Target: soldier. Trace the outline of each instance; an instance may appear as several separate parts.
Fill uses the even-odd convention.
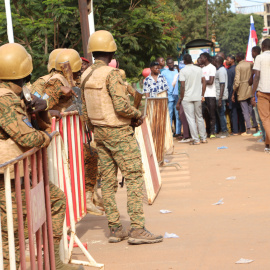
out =
[[[53,76],[50,77],[44,85],[41,96],[43,99],[47,101],[49,110],[55,110],[60,112],[64,112],[72,103],[72,94],[75,94],[71,88],[71,86],[68,80],[63,74],[61,70],[60,63],[64,62],[69,61],[72,70],[73,76],[73,80],[75,81],[79,78],[81,70],[82,61],[77,51],[73,49],[61,49],[56,56],[53,62],[54,53],[50,58],[51,62],[49,60],[48,71],[50,68],[53,72]],[[103,211],[93,204],[95,198],[95,204],[102,207],[102,202],[95,191],[95,187],[97,180],[97,152],[93,147],[90,152],[90,147],[88,144],[84,144],[85,179],[86,197],[86,204],[87,212],[91,214],[98,215],[103,215]],[[38,87],[34,87],[32,92]]]
[[[51,139],[48,133],[34,129],[28,119],[25,103],[20,97],[22,93],[22,86],[30,80],[31,74],[33,69],[31,56],[26,51],[23,46],[15,43],[11,44],[6,44],[0,47],[0,80],[2,81],[0,84],[0,137],[1,147],[6,149],[5,162],[28,150],[33,147],[47,147]],[[68,266],[61,261],[59,254],[59,244],[62,237],[63,225],[66,208],[66,198],[64,193],[56,186],[50,183],[50,191],[51,207],[53,231],[55,258],[57,270],[68,270],[83,269],[85,268]],[[4,269],[9,269],[8,240],[7,230],[6,209],[4,181],[3,174],[0,174],[0,199],[1,221],[4,264]],[[19,269],[19,247],[18,228],[14,182],[12,184],[12,194],[14,218],[13,222],[14,226],[16,257],[16,268]],[[38,98],[34,98],[34,108],[44,110],[44,101]],[[25,217],[26,211],[24,188],[22,189],[23,212]],[[9,153],[13,153],[9,157]]]
[[[45,83],[54,75],[55,71],[55,60],[57,56],[63,49],[56,49],[52,51],[49,56],[49,59],[47,67],[48,73],[47,75],[41,77],[32,84],[31,89],[31,93],[40,98],[44,98],[43,97],[45,93],[44,88]]]
[[[163,240],[162,236],[155,236],[145,229],[145,220],[143,210],[143,184],[141,155],[136,142],[131,124],[138,125],[142,120],[141,112],[130,105],[128,96],[126,94],[126,87],[120,75],[119,69],[108,66],[117,48],[116,44],[112,35],[109,31],[100,30],[90,36],[88,44],[88,53],[92,52],[95,59],[95,63],[85,71],[82,77],[82,89],[83,113],[86,121],[90,119],[93,130],[94,128],[95,141],[97,145],[99,170],[102,180],[101,187],[105,211],[108,221],[110,232],[109,243],[115,243],[121,241],[129,237],[128,243],[133,244],[158,243]],[[120,221],[120,217],[115,200],[115,195],[117,183],[117,170],[118,166],[126,180],[128,203],[127,202],[128,211],[131,221],[131,229],[128,235]]]
[[[65,49],[60,52],[57,56],[55,62],[55,71],[53,76],[45,83],[44,88],[45,93],[43,99],[47,100],[48,104],[48,109],[57,110],[63,112],[73,103],[71,97],[75,94],[71,88],[70,82],[64,76],[61,69],[60,64],[64,62],[69,61],[72,70],[73,76],[74,81],[79,77],[81,68],[81,63],[82,61],[77,51],[73,49]]]

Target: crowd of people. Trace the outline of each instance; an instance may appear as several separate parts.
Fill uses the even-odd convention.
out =
[[[240,52],[235,55],[229,55],[225,57],[224,53],[220,52],[217,55],[213,56],[206,52],[202,53],[194,64],[191,55],[187,54],[183,56],[184,67],[179,70],[179,66],[175,66],[173,58],[168,58],[165,65],[164,58],[160,57],[150,64],[151,74],[144,80],[143,90],[147,97],[158,97],[159,93],[167,91],[169,113],[174,136],[178,138],[181,143],[189,143],[192,145],[198,145],[201,143],[208,143],[207,139],[224,138],[238,135],[260,137],[259,142],[265,142],[265,152],[270,152],[269,142],[270,132],[269,128],[270,114],[269,99],[270,91],[268,83],[270,76],[270,62],[267,62],[270,54],[270,39],[265,39],[262,43],[261,47],[257,46],[252,48],[252,55],[254,59],[254,64],[245,60],[245,54]]]

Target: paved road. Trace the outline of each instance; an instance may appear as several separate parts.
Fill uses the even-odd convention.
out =
[[[270,177],[269,173],[270,155],[263,153],[263,144],[257,143],[257,139],[238,136],[210,141],[207,145],[192,146],[175,142],[176,153],[185,151],[190,155],[176,155],[167,157],[170,161],[181,162],[182,168],[179,172],[172,168],[161,168],[163,186],[153,206],[145,205],[146,226],[151,232],[163,234],[167,232],[179,235],[179,239],[165,239],[163,243],[151,245],[133,246],[128,245],[126,241],[116,244],[107,244],[107,238],[109,234],[105,217],[98,217],[87,215],[77,226],[78,234],[82,241],[88,242],[88,249],[96,261],[104,263],[106,270],[165,270],[169,269],[180,270],[232,270],[236,269],[255,270],[270,270],[270,261],[269,257],[270,243]],[[117,199],[124,226],[129,226],[129,221],[126,209],[126,194],[125,189],[119,189]],[[250,259],[255,261],[246,265],[238,265],[234,263],[241,258]],[[173,212],[165,215],[159,213],[159,209],[167,209]],[[217,206],[211,205],[223,198],[225,204]],[[228,146],[227,150],[216,150],[220,146]],[[75,256],[81,257],[80,251],[75,249]],[[236,180],[225,180],[231,176],[236,176]]]

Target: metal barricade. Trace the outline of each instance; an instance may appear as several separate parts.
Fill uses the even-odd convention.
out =
[[[53,140],[48,148],[48,159],[50,179],[53,183],[61,188],[65,192],[67,199],[66,221],[64,227],[63,247],[64,261],[76,264],[84,264],[82,265],[97,267],[102,269],[105,265],[97,263],[87,250],[87,245],[82,243],[76,234],[76,229],[75,225],[87,214],[86,208],[85,182],[83,148],[84,132],[80,118],[77,112],[70,112],[68,113],[63,113],[62,118],[59,122],[52,118],[52,130],[57,130],[62,135],[57,137]],[[78,246],[86,257],[88,261],[81,261],[72,259],[72,254],[74,246]],[[70,236],[68,233],[69,230]]]
[[[22,270],[26,270],[25,237],[24,232],[26,229],[24,222],[22,191],[25,193],[25,199],[27,218],[27,224],[29,243],[31,269],[36,269],[36,259],[38,269],[55,269],[55,261],[53,239],[52,223],[50,197],[48,168],[47,161],[47,148],[40,149],[35,147],[12,160],[0,165],[0,169],[4,170],[5,199],[6,205],[7,226],[8,236],[9,260],[11,270],[16,270],[15,246],[12,199],[12,182],[14,182],[15,190],[17,213],[18,231],[20,258],[20,265]],[[4,269],[3,264],[3,256],[2,233],[0,236],[0,269]],[[20,164],[23,163],[23,177],[20,174]],[[12,172],[14,167],[14,177],[11,176],[11,170]],[[57,132],[50,134],[55,138]],[[23,178],[24,190],[21,184]],[[36,245],[34,242],[34,234],[36,239]],[[2,229],[0,225],[0,234]]]
[[[135,135],[139,145],[141,153],[143,166],[143,173],[146,191],[148,204],[152,204],[157,196],[159,191],[161,187],[161,176],[158,162],[155,150],[155,146],[153,140],[152,134],[149,122],[148,117],[146,117],[142,125],[135,129]]]

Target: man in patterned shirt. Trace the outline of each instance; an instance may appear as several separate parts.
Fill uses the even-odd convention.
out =
[[[143,89],[144,93],[146,93],[146,97],[152,97],[150,98],[157,97],[157,94],[164,91],[168,91],[169,87],[168,88],[167,82],[164,76],[160,74],[160,70],[159,63],[154,61],[150,63],[151,74],[145,79]]]

